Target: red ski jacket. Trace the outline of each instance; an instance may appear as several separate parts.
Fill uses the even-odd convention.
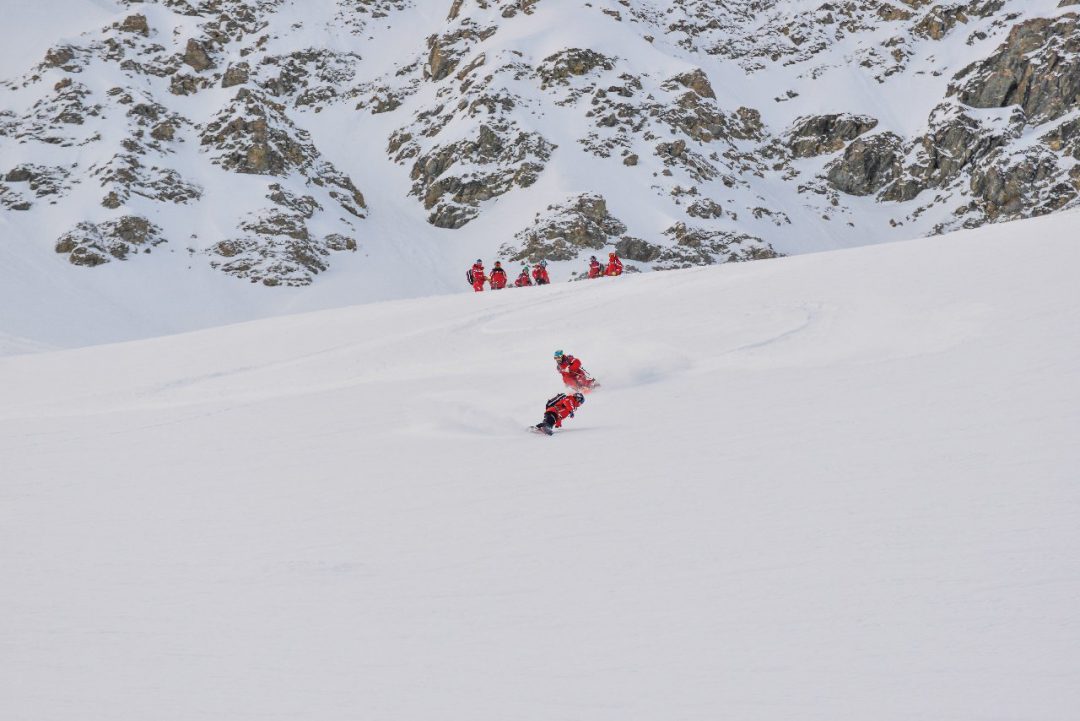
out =
[[[498,267],[492,269],[489,281],[492,289],[501,289],[505,288],[507,281],[507,277],[504,269]]]
[[[592,260],[589,265],[588,276],[591,279],[597,278],[601,276],[603,271],[603,266],[598,262],[600,261]]]
[[[623,268],[623,264],[617,255],[612,252],[609,256],[609,261],[605,271],[605,275],[610,276],[616,276],[621,275]]]
[[[546,409],[545,413],[551,413],[556,417],[555,428],[561,427],[561,421],[566,418],[573,415],[575,410],[581,405],[575,400],[573,396],[565,396],[554,403]]]
[[[563,355],[561,359],[556,361],[557,369],[561,374],[565,385],[579,385],[578,379],[584,379],[584,374],[581,361],[570,355]]]
[[[538,285],[551,283],[545,267],[537,265],[533,271],[533,278]]]
[[[474,263],[470,270],[473,290],[478,292],[483,290],[483,285],[487,278],[485,274],[483,265],[480,263]]]
[[[515,287],[531,286],[532,282],[529,276],[528,271],[524,270],[517,278],[515,282]]]

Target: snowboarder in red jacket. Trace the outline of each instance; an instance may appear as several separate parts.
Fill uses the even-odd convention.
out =
[[[501,289],[506,288],[507,276],[505,271],[501,266],[500,261],[496,261],[489,277],[489,284],[492,290]]]
[[[584,403],[585,399],[583,393],[577,392],[572,395],[560,394],[548,400],[542,422],[536,425],[537,429],[551,436],[555,428],[561,428],[562,421],[569,417],[573,417],[576,411]]]
[[[479,292],[483,291],[483,285],[487,278],[485,274],[483,264],[481,259],[477,259],[468,274],[468,278],[475,292]]]
[[[590,391],[596,386],[596,381],[588,376],[580,360],[557,349],[554,354],[557,370],[562,376],[564,385],[578,391]]]
[[[603,273],[603,267],[599,262],[595,256],[591,256],[589,265],[588,276],[589,279],[594,279],[600,277]]]
[[[551,283],[546,267],[546,260],[541,260],[538,265],[534,267],[532,274],[533,279],[536,285],[543,285]]]
[[[623,264],[615,252],[611,252],[609,255],[609,261],[605,270],[605,275],[610,276],[619,276],[623,271]]]
[[[532,282],[530,277],[528,265],[523,265],[521,273],[514,282],[515,287],[531,286]]]

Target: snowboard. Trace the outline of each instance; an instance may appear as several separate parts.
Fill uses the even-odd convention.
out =
[[[538,425],[529,426],[528,430],[535,433],[542,434],[550,436],[553,435],[553,430],[542,424],[536,424]]]

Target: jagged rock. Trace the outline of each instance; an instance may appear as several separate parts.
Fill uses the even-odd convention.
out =
[[[55,244],[55,252],[68,255],[71,264],[91,267],[103,264],[113,259],[124,260],[132,253],[149,252],[150,248],[165,242],[161,235],[161,229],[143,217],[137,216],[124,216],[118,219],[96,224],[88,222],[79,223],[74,229],[62,235]]]
[[[718,177],[720,171],[702,155],[689,149],[686,141],[680,139],[669,143],[659,143],[655,148],[656,155],[669,168],[679,167],[683,169],[695,180],[699,182],[707,181]]]
[[[203,129],[200,143],[214,153],[212,161],[227,170],[248,174],[285,176],[294,171],[300,172],[314,185],[328,188],[329,194],[344,210],[357,217],[362,217],[365,204],[363,196],[348,176],[340,172],[330,163],[322,159],[306,131],[296,127],[285,114],[283,106],[248,88],[241,88],[230,105],[224,109]]]
[[[913,17],[913,13],[909,11],[892,5],[888,3],[882,3],[876,10],[877,15],[884,20],[891,22],[909,20]]]
[[[97,178],[103,188],[107,188],[123,203],[133,194],[158,201],[185,204],[199,199],[202,195],[202,187],[187,181],[174,169],[146,165],[133,153],[119,153],[105,163],[91,166],[89,172],[91,176]]]
[[[429,37],[427,42],[429,51],[425,72],[426,77],[432,81],[437,82],[450,76],[456,68],[464,51],[458,46],[477,42],[491,36],[495,31],[495,26],[479,30],[472,21],[464,21],[461,28],[455,31],[441,35],[433,35]]]
[[[721,205],[710,199],[704,199],[696,201],[689,206],[686,211],[689,216],[704,219],[716,219],[724,216],[725,212]]]
[[[919,152],[916,163],[906,169],[902,177],[898,178],[881,196],[884,200],[906,201],[915,197],[923,190],[929,187],[944,187],[983,158],[987,157],[996,149],[1002,146],[1010,136],[1007,128],[981,122],[954,105],[945,104],[937,108],[931,116],[929,132],[919,140]]]
[[[877,126],[878,120],[868,116],[843,113],[800,117],[795,123],[787,135],[787,144],[795,157],[805,158],[835,152],[841,149],[849,142]]]
[[[834,188],[842,192],[853,195],[869,195],[881,189],[891,181],[899,176],[902,170],[901,163],[904,156],[902,140],[894,133],[887,132],[855,139],[847,148],[843,156],[828,167],[827,177],[829,184]]]
[[[239,62],[228,67],[223,75],[221,83],[221,88],[227,88],[247,83],[249,78],[250,68],[248,62]]]
[[[1041,137],[1040,141],[1053,151],[1067,154],[1080,161],[1080,119],[1074,119],[1059,124]]]
[[[954,5],[952,6],[934,6],[914,27],[914,32],[918,35],[940,41],[957,23],[968,23],[968,17],[963,6]]]
[[[546,57],[536,68],[536,75],[541,79],[541,88],[546,88],[557,84],[564,85],[568,83],[571,77],[579,77],[584,76],[599,68],[603,70],[613,70],[615,66],[614,59],[589,49],[575,48],[570,48]]]
[[[670,129],[704,143],[710,143],[717,140],[763,140],[763,125],[759,111],[741,106],[731,115],[725,113],[720,109],[715,101],[701,95],[695,91],[689,91],[682,94],[675,103],[662,105],[652,104],[645,110],[649,115],[668,125]]]
[[[182,59],[183,62],[191,67],[197,72],[202,72],[214,68],[215,64],[210,55],[206,44],[193,38],[187,41],[186,49]]]
[[[624,165],[629,166],[637,166],[639,159],[638,155],[634,154],[630,154],[625,157],[623,161]]]
[[[957,74],[949,91],[962,102],[977,108],[991,108],[1018,105],[1024,110],[1031,124],[1053,120],[1076,108],[1080,102],[1080,31],[1077,14],[1071,13],[1055,18],[1038,18],[1019,24],[1011,30],[1005,43],[988,59],[972,64]]]
[[[135,33],[145,36],[149,36],[150,30],[146,16],[141,14],[135,14],[124,19],[119,26],[120,32]]]
[[[5,174],[4,181],[8,183],[25,183],[36,198],[57,197],[63,197],[71,187],[68,182],[71,172],[68,168],[60,166],[51,166],[25,163],[14,167]]]
[[[43,67],[63,68],[73,61],[76,57],[75,51],[71,47],[65,46],[61,46],[48,50],[43,62]]]
[[[203,78],[184,73],[176,73],[171,77],[169,89],[172,94],[180,96],[185,96],[195,94],[200,90],[209,87],[209,81]]]
[[[736,262],[781,257],[770,245],[759,238],[742,233],[689,226],[680,222],[666,229],[663,234],[675,241],[675,246],[661,248],[654,267],[658,270],[682,268],[728,262]]]
[[[321,49],[312,48],[285,55],[265,57],[258,68],[259,85],[270,94],[280,98],[292,98],[296,106],[319,105],[330,102],[338,97],[341,89],[354,80],[361,57],[353,53],[344,53]]]
[[[242,237],[220,241],[209,251],[215,258],[210,265],[231,275],[268,286],[309,286],[316,275],[329,267],[327,259],[331,252],[356,251],[356,240],[337,233],[330,234],[321,239],[314,238],[307,227],[304,214],[273,209],[250,215],[240,226]]]
[[[8,171],[4,178],[5,182],[27,182],[34,176],[30,166],[24,165]]]
[[[284,107],[247,88],[242,88],[237,94],[231,104],[217,115],[206,127],[201,136],[202,144],[219,150],[213,161],[227,170],[250,174],[283,175],[292,169],[311,164],[317,155],[306,132],[297,128],[284,114]]]
[[[292,193],[279,184],[275,183],[269,186],[271,193],[266,197],[276,204],[287,208],[305,219],[310,219],[317,210],[322,210],[322,206],[311,195],[299,196]]]
[[[155,125],[150,134],[153,139],[167,142],[175,139],[176,127],[172,121],[166,121]]]
[[[478,214],[477,206],[482,202],[503,194],[515,187],[527,188],[535,182],[555,147],[539,134],[518,130],[511,124],[488,125],[481,124],[475,139],[459,141],[446,146],[435,146],[431,152],[417,157],[410,175],[414,182],[412,194],[422,197],[426,209],[431,210],[428,221],[437,227],[459,229]],[[457,163],[467,165],[471,169],[461,175],[455,175],[450,172]]]
[[[706,74],[700,68],[695,70],[675,76],[668,82],[674,82],[695,92],[701,97],[715,100],[716,96]]]
[[[553,260],[568,260],[576,258],[585,249],[601,249],[610,243],[612,238],[626,232],[626,226],[608,212],[605,198],[596,194],[581,194],[564,204],[549,206],[543,216],[538,217],[530,227],[515,234],[514,245],[504,245],[499,251],[500,256],[513,261],[527,260],[534,263],[542,259]]]
[[[645,263],[649,263],[660,258],[662,251],[661,247],[638,238],[627,236],[623,236],[619,241],[615,243],[615,250],[622,259]]]
[[[1075,178],[1069,178],[1057,162],[1057,156],[1050,152],[1035,150],[1023,156],[975,170],[972,174],[970,185],[971,191],[981,201],[977,205],[990,221],[1011,217],[1040,215],[1059,210],[1077,199],[1080,192]]]

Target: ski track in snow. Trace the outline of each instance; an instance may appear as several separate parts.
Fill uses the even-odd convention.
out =
[[[1077,213],[941,237],[811,256],[502,292],[380,303],[220,327],[183,335],[0,358],[0,669],[0,717],[36,721],[276,718],[344,721],[358,718],[580,720],[910,721],[914,719],[1068,721],[1080,705],[1080,396]],[[578,355],[603,385],[552,439],[525,432],[560,385],[550,357],[556,347]],[[1014,254],[1017,233],[1025,235],[1025,254]]]

